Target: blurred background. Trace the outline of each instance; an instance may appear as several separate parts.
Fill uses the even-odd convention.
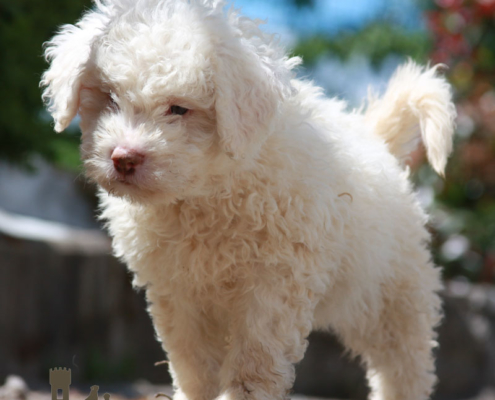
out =
[[[0,0],[0,233],[0,386],[0,399],[30,397],[25,385],[37,390],[48,388],[48,368],[71,367],[73,385],[88,394],[90,385],[97,384],[123,396],[136,397],[146,388],[157,391],[160,386],[149,386],[170,383],[166,365],[153,365],[165,357],[153,334],[143,295],[130,288],[130,277],[123,266],[110,256],[110,242],[97,221],[95,188],[84,180],[78,154],[79,132],[76,121],[64,134],[55,135],[50,117],[43,108],[38,84],[42,72],[47,66],[42,56],[42,45],[63,23],[74,23],[91,5],[91,0]],[[446,75],[454,87],[458,114],[455,148],[443,180],[426,164],[422,148],[410,157],[419,199],[431,214],[430,225],[434,257],[445,277],[445,319],[440,331],[437,367],[439,378],[435,399],[495,399],[495,260],[495,0],[236,0],[234,4],[250,17],[267,20],[264,30],[277,33],[291,53],[305,58],[299,74],[320,84],[328,95],[348,100],[350,107],[359,106],[370,85],[381,92],[395,68],[409,57],[421,63],[446,63]],[[306,358],[299,366],[294,392],[311,397],[365,399],[367,390],[360,364],[345,357],[340,346],[330,334],[312,334]]]

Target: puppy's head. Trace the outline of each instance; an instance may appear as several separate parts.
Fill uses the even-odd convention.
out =
[[[171,201],[189,196],[211,194],[218,179],[240,168],[249,168],[263,143],[274,128],[279,109],[290,92],[291,69],[296,60],[287,60],[272,38],[262,33],[255,22],[241,17],[234,11],[224,12],[224,3],[208,1],[109,0],[104,3],[97,2],[95,9],[74,26],[68,24],[47,44],[46,55],[51,64],[43,76],[44,98],[55,121],[55,131],[63,131],[78,112],[81,118],[82,143],[81,148],[88,176],[109,192],[136,201]]]

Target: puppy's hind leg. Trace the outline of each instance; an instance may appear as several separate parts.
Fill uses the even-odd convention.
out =
[[[435,291],[428,291],[416,285],[406,281],[401,283],[396,282],[383,287],[383,300],[382,307],[378,320],[371,322],[365,331],[357,332],[354,328],[344,327],[337,327],[336,331],[341,337],[344,343],[353,353],[362,357],[367,369],[367,375],[371,391],[370,400],[424,400],[429,399],[436,381],[432,351],[435,344],[435,335],[434,328],[440,320],[440,301]]]

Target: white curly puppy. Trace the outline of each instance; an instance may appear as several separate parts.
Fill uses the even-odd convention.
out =
[[[217,0],[100,0],[75,26],[66,24],[45,48],[50,67],[43,76],[44,95],[59,131],[63,131],[78,112],[81,116],[82,150],[88,177],[100,184],[102,216],[107,221],[116,255],[125,261],[134,275],[134,285],[145,287],[156,332],[169,355],[177,399],[202,400],[272,400],[285,398],[294,380],[294,364],[302,359],[311,329],[332,329],[353,354],[361,355],[367,369],[373,400],[427,400],[434,384],[434,328],[440,320],[439,273],[430,260],[425,213],[418,204],[401,161],[422,136],[431,165],[441,174],[450,151],[455,112],[448,83],[433,68],[427,69],[409,63],[398,70],[382,98],[371,100],[367,110],[346,112],[344,102],[325,98],[313,83],[294,79],[293,69],[301,60],[287,57],[273,37],[263,33],[256,22],[243,17]]]

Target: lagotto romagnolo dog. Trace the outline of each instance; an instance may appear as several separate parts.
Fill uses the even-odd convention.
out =
[[[369,98],[365,108],[348,112],[344,102],[325,98],[313,83],[295,78],[294,69],[302,60],[287,57],[279,42],[259,29],[258,24],[215,0],[98,0],[76,25],[65,25],[45,48],[50,67],[43,75],[44,98],[55,121],[55,131],[63,131],[79,112],[82,135],[81,151],[88,177],[99,184],[102,214],[113,240],[114,250],[134,274],[134,285],[145,288],[156,333],[168,355],[175,388],[175,400],[272,400],[285,398],[294,380],[294,363],[302,360],[312,328],[334,331],[352,354],[362,356],[374,400],[427,400],[435,383],[434,363],[435,327],[440,321],[439,271],[432,263],[428,247],[427,217],[417,201],[403,161],[422,137],[430,164],[441,174],[451,149],[455,113],[449,85],[435,68],[424,68],[409,62],[398,69],[382,97]]]

